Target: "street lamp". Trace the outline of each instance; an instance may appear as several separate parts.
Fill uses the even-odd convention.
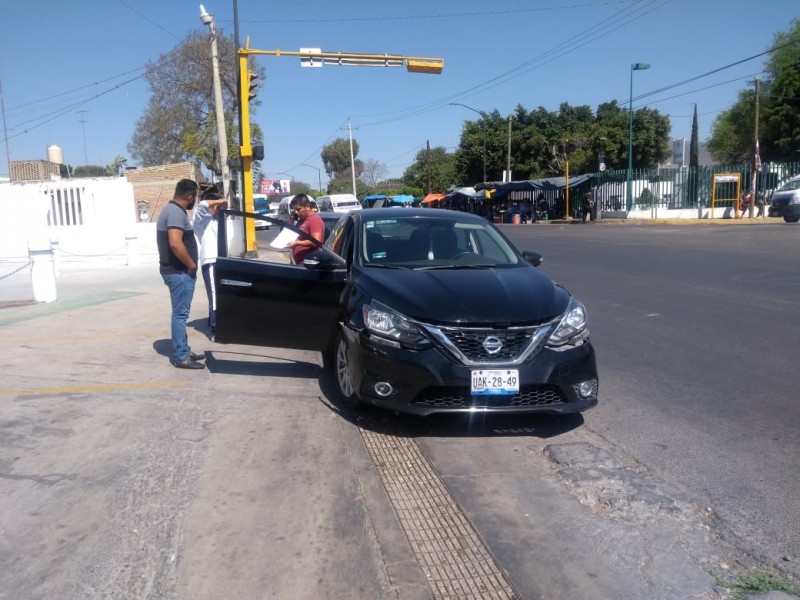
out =
[[[632,106],[633,84],[633,72],[639,70],[645,70],[650,68],[650,64],[644,63],[631,63],[630,78],[629,115],[629,133],[628,156],[627,187],[627,210],[631,211],[633,206],[632,189],[632,158],[633,142],[632,138],[633,132],[633,115]]]
[[[318,171],[318,192],[320,196],[322,194],[321,181],[321,169],[313,166],[306,163],[301,163],[301,166],[305,166],[310,168],[315,169]]]
[[[228,151],[222,94],[220,78],[217,36],[213,14],[207,13],[202,3],[200,7],[200,19],[202,23],[209,26],[211,37],[211,47],[216,120],[219,161],[223,185],[224,196],[229,199],[230,183],[230,168],[228,164]]]
[[[482,122],[483,136],[483,182],[486,182],[487,178],[486,173],[486,145],[487,141],[486,136],[486,122],[487,114],[483,111],[481,111],[461,103],[449,103],[449,105],[460,106],[468,109],[479,114],[483,118]]]

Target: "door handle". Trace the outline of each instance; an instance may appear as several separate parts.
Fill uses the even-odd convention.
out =
[[[220,282],[224,285],[228,285],[238,287],[252,287],[252,282],[228,279],[221,279]]]

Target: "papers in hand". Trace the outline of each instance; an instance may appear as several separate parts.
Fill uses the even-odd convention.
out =
[[[282,249],[286,248],[288,243],[298,238],[299,234],[292,230],[284,227],[272,242],[270,242],[270,246],[276,249]]]

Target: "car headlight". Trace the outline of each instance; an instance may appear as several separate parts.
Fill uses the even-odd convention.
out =
[[[419,349],[430,346],[431,342],[422,334],[421,330],[417,325],[407,318],[383,304],[374,300],[369,303],[364,304],[362,309],[364,325],[371,332],[381,337],[393,340],[406,347]]]
[[[567,345],[574,346],[578,345],[588,338],[589,332],[587,324],[586,310],[583,304],[572,298],[567,310],[562,316],[560,321],[548,339],[547,345],[555,348],[562,347]]]
[[[800,204],[800,196],[794,196],[789,200],[789,204]]]

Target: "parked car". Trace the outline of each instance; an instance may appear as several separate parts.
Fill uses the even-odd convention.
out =
[[[320,211],[329,211],[341,213],[345,213],[355,210],[360,210],[362,207],[357,198],[352,194],[334,194],[330,195],[320,196],[317,199]]]
[[[783,217],[784,221],[788,223],[796,223],[800,218],[800,175],[791,179],[774,192],[771,199],[768,211],[768,216],[773,217]]]
[[[253,194],[254,208],[254,212],[261,215],[265,215],[269,216],[271,213],[268,197],[263,194]],[[269,222],[259,219],[255,219],[255,229],[269,229]]]
[[[537,268],[542,257],[534,252],[519,252],[494,225],[477,215],[438,209],[391,208],[354,211],[340,218],[321,249],[307,256],[302,266],[268,263],[233,257],[219,257],[216,264],[217,304],[216,342],[247,344],[322,351],[335,372],[339,391],[347,403],[365,402],[405,413],[424,415],[439,412],[539,412],[565,413],[585,410],[597,403],[598,375],[584,305]]]

